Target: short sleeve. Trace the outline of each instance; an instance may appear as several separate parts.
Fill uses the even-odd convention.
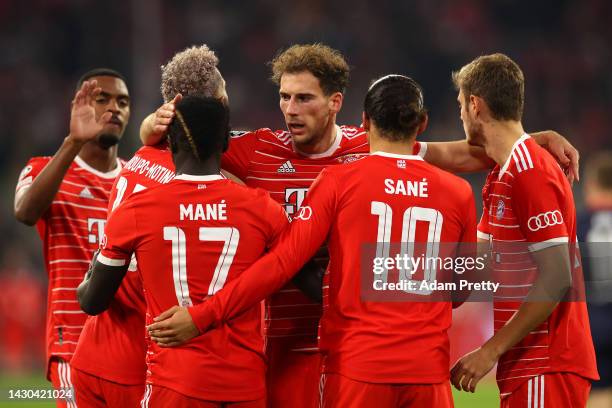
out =
[[[568,227],[564,218],[566,205],[565,204],[566,199],[563,189],[553,175],[536,168],[516,174],[514,179],[512,193],[513,209],[517,218],[520,229],[529,244],[530,251],[535,251],[569,241]]]
[[[17,194],[26,189],[32,184],[35,179],[50,161],[51,157],[37,157],[30,159],[26,165],[22,170],[19,176],[18,181],[16,188],[16,194]]]
[[[100,253],[98,256],[98,261],[108,266],[123,266],[128,264],[135,249],[136,235],[138,231],[135,220],[135,209],[129,199],[114,210],[107,221],[105,228],[105,233],[100,245]]]
[[[257,140],[257,136],[256,132],[245,132],[233,131],[231,134],[228,150],[222,155],[221,162],[221,168],[231,173],[244,181],[247,175],[250,162]]]

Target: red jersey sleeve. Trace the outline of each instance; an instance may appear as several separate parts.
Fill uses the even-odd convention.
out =
[[[276,245],[261,259],[205,302],[188,309],[198,329],[203,332],[212,324],[228,320],[251,307],[261,300],[280,289],[316,252],[326,239],[336,211],[338,185],[333,175],[326,168],[313,183],[298,214],[289,227],[282,232]]]
[[[16,188],[16,194],[28,187],[32,184],[35,178],[36,178],[49,162],[51,158],[49,157],[36,157],[30,159],[26,165],[22,170],[19,176],[18,181]]]
[[[287,228],[291,220],[281,205],[270,197],[269,193],[265,192],[266,200],[264,211],[266,215],[265,219],[269,221],[269,225],[270,229],[268,243],[268,248],[271,248],[277,244],[283,231]]]
[[[257,136],[256,132],[232,132],[228,150],[222,155],[221,164],[222,169],[231,173],[243,181],[246,178],[251,157],[255,148],[257,140]]]
[[[530,251],[535,251],[561,243],[567,243],[569,239],[568,228],[563,218],[564,209],[561,204],[565,201],[564,192],[559,183],[552,175],[537,168],[517,173],[514,180],[512,192],[512,203],[520,228],[528,243]]]
[[[108,266],[123,266],[129,263],[135,248],[136,233],[138,230],[135,220],[134,208],[129,200],[127,200],[113,211],[107,221],[105,229],[105,233],[101,243],[101,249],[97,259],[100,262]]]
[[[477,238],[477,233],[476,210],[475,203],[473,195],[470,188],[470,194],[466,197],[466,201],[464,207],[463,207],[466,211],[466,215],[464,227],[461,237],[461,242],[468,243],[476,242]],[[478,229],[480,229],[480,225],[478,225]],[[484,216],[484,210],[483,213]]]
[[[477,226],[477,239],[489,240],[491,233],[489,224],[490,200],[489,194],[490,188],[490,180],[491,176],[490,174],[482,190],[482,194],[483,204],[482,214],[479,222]]]

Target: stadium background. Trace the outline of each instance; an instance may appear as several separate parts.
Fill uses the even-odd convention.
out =
[[[351,81],[338,123],[358,124],[363,97],[371,79],[386,73],[407,73],[423,85],[431,123],[422,140],[451,140],[464,136],[450,73],[480,54],[504,51],[520,64],[526,76],[526,105],[524,121],[527,130],[555,129],[567,137],[580,151],[584,162],[592,152],[612,147],[609,116],[612,111],[612,3],[605,0],[488,1],[484,0],[353,1],[345,0],[254,1],[138,0],[122,1],[64,0],[0,1],[0,127],[4,135],[0,149],[0,290],[0,388],[6,389],[16,384],[42,384],[43,347],[46,283],[40,243],[34,229],[17,224],[12,214],[13,192],[18,173],[30,156],[53,154],[67,133],[70,103],[77,78],[88,69],[100,66],[115,68],[126,75],[132,99],[132,117],[120,149],[121,156],[128,159],[136,149],[138,126],[146,114],[160,105],[160,65],[188,45],[206,43],[218,53],[221,70],[227,82],[234,129],[250,129],[260,127],[283,128],[276,87],[269,80],[267,63],[279,49],[294,43],[322,41],[343,52],[352,68]],[[454,356],[479,343],[491,329],[490,305],[468,305],[456,318]],[[480,395],[456,406],[492,406],[496,389],[489,382]],[[469,176],[478,204],[484,175]],[[573,188],[580,211],[582,207],[580,183]]]

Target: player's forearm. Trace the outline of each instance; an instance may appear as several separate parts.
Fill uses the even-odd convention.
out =
[[[493,351],[498,357],[516,344],[547,319],[564,296],[571,285],[571,270],[567,245],[558,245],[558,246],[534,252],[532,255],[538,267],[538,275],[525,301],[509,322],[501,329],[483,346]]]
[[[115,295],[127,270],[128,265],[117,267],[113,267],[105,265],[97,261],[95,255],[90,268],[91,272],[90,277],[84,280],[77,289],[77,299],[82,310],[89,315],[98,315],[107,309]]]
[[[140,137],[141,141],[144,145],[151,146],[158,144],[162,140],[163,134],[156,134],[154,131],[155,113],[150,113],[143,121],[140,128]]]
[[[274,252],[270,252],[245,271],[238,277],[225,285],[221,290],[201,304],[190,307],[188,310],[195,324],[202,334],[212,326],[220,324],[238,315],[255,306],[264,299],[277,291],[290,280],[293,275],[298,271],[302,264],[295,264],[289,265],[283,264]]]
[[[318,303],[322,303],[322,282],[325,271],[318,264],[313,258],[308,263],[307,262],[292,279],[293,284],[311,299]]]
[[[487,157],[483,148],[469,145],[464,139],[459,141],[445,142],[427,142],[427,151],[425,155],[425,160],[429,163],[453,173],[465,173],[482,171],[494,167],[494,162]]]
[[[546,320],[554,310],[558,303],[556,302],[530,302],[523,303],[512,319],[481,347],[487,349],[495,355],[497,359],[524,338],[532,331]]]
[[[69,136],[65,138],[63,143],[54,156],[32,183],[29,187],[22,191],[18,191],[15,197],[14,208],[15,216],[19,222],[29,225],[34,225],[49,207],[58,191],[64,177],[67,171],[80,150],[83,144],[74,140]]]

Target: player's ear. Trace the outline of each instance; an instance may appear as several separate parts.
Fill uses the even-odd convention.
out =
[[[478,116],[481,114],[482,110],[482,106],[483,100],[479,97],[472,94],[471,94],[469,98],[468,107],[468,113],[469,111],[473,112],[474,116]]]
[[[328,104],[329,108],[332,113],[337,113],[341,110],[343,101],[343,94],[340,92],[335,92],[329,97],[329,101]]]
[[[418,126],[416,135],[418,135],[422,133],[426,130],[428,123],[428,115],[429,114],[425,113],[422,121]]]
[[[366,112],[362,112],[362,125],[365,131],[368,132],[370,131],[370,120],[366,114]]]

